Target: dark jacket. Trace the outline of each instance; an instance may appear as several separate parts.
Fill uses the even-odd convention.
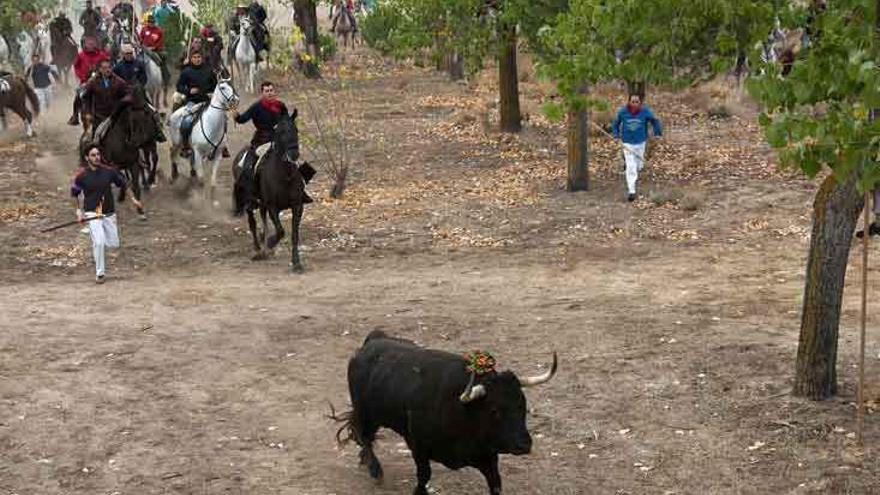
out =
[[[137,59],[129,61],[122,59],[113,67],[113,72],[118,76],[130,84],[138,84],[142,86],[145,86],[147,82],[147,75],[145,66],[143,62]]]
[[[283,116],[289,113],[283,102],[280,102],[280,111],[273,112],[263,105],[261,101],[257,101],[249,107],[246,111],[235,118],[235,121],[240,124],[252,121],[256,129],[251,141],[252,146],[256,147],[272,140],[274,129]]]
[[[78,197],[81,193],[84,197],[83,212],[95,212],[100,204],[103,215],[108,215],[115,212],[114,199],[111,190],[113,184],[123,190],[128,184],[124,176],[118,171],[106,165],[102,165],[93,170],[85,165],[79,169],[71,187],[71,197]]]
[[[185,96],[188,102],[198,103],[208,101],[208,94],[213,92],[217,83],[215,75],[209,66],[204,63],[197,67],[191,64],[186,65],[181,72],[176,88],[177,92]],[[200,90],[195,94],[190,94],[191,88],[197,88]]]
[[[83,97],[84,109],[84,113],[89,113],[101,120],[111,116],[117,105],[127,94],[127,83],[121,78],[112,73],[109,78],[105,79],[99,75],[92,78],[86,85]]]

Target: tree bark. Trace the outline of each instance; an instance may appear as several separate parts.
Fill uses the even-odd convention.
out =
[[[516,25],[502,24],[499,28],[499,37],[502,45],[499,60],[499,73],[500,127],[502,132],[515,133],[521,131],[521,117],[519,99],[517,61],[517,42]]]
[[[464,78],[464,60],[462,56],[457,52],[453,52],[449,57],[447,69],[451,80],[454,81],[460,80]]]
[[[645,99],[646,90],[646,86],[645,82],[641,81],[627,81],[627,86],[628,96],[634,95],[638,95],[643,103]]]
[[[589,157],[589,110],[585,107],[577,110],[568,111],[567,136],[567,155],[568,169],[567,190],[572,192],[577,191],[585,191],[589,189],[589,175],[588,171]]]
[[[853,177],[842,183],[829,176],[821,185],[814,200],[813,224],[807,265],[800,335],[797,355],[794,394],[816,400],[826,399],[837,393],[836,365],[840,314],[846,272],[853,233],[864,201],[857,188],[857,176]]]
[[[303,34],[307,52],[311,59],[302,65],[302,69],[305,76],[311,78],[321,77],[318,62],[320,55],[318,36],[318,20],[316,10],[316,0],[294,0],[293,4],[297,25]]]

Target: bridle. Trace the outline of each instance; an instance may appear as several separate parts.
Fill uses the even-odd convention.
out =
[[[216,90],[220,95],[223,100],[222,106],[215,106],[211,101],[208,107],[220,110],[224,112],[229,109],[229,104],[237,97],[233,87],[224,80],[219,83]],[[208,143],[212,148],[211,157],[215,156],[220,145],[223,141],[227,133],[226,121],[224,117],[224,124],[223,133],[217,143],[214,143],[210,138],[205,131],[203,115],[200,115],[198,120],[201,133]],[[233,92],[229,95],[225,92],[225,88],[229,88]]]

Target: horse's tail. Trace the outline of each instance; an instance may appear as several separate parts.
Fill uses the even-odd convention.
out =
[[[22,80],[22,84],[24,88],[25,94],[31,105],[34,115],[38,116],[40,112],[40,103],[38,98],[36,94],[32,88],[23,81]]]

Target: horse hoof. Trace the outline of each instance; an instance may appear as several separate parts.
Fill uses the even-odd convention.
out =
[[[291,264],[289,270],[291,274],[301,274],[305,272],[304,267],[301,263],[299,264]]]
[[[254,261],[259,261],[266,260],[268,257],[266,253],[262,251],[252,256],[251,260]]]

